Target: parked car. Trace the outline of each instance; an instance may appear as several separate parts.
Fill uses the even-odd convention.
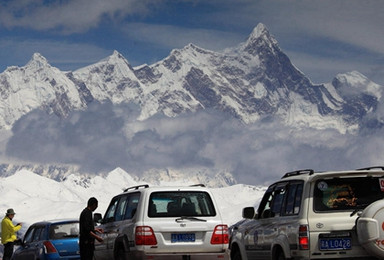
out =
[[[243,209],[244,220],[233,226],[230,239],[231,260],[269,259],[275,260],[288,259],[384,259],[384,167],[372,167],[363,169],[348,171],[315,172],[311,170],[303,170],[287,173],[278,181],[268,187],[255,213],[254,207],[248,207]]]
[[[104,230],[104,242],[95,244],[95,256],[96,260],[127,259],[133,260],[144,259],[163,259],[167,260],[178,259],[229,259],[228,246],[229,239],[228,234],[228,227],[223,221],[214,198],[209,189],[201,185],[185,187],[150,187],[146,184],[126,189],[123,193],[116,196],[112,199],[99,227]],[[102,218],[100,214],[95,214],[95,220]]]
[[[19,247],[15,251],[12,258],[14,260],[39,260],[68,259],[80,259],[79,244],[78,245],[79,225],[79,220],[57,220],[37,222],[30,226],[24,236]]]

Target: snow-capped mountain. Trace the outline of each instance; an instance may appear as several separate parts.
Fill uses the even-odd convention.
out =
[[[73,72],[63,72],[49,64],[45,58],[39,54],[34,55],[29,63],[23,67],[10,67],[0,74],[0,129],[10,129],[18,119],[35,109],[41,109],[62,118],[75,110],[85,110],[92,101],[110,101],[115,104],[132,102],[140,105],[139,121],[160,113],[173,117],[186,112],[192,112],[208,108],[223,111],[246,123],[252,123],[266,117],[276,116],[289,125],[321,129],[332,128],[341,132],[352,131],[359,128],[367,115],[375,118],[376,109],[381,100],[383,87],[376,84],[357,72],[337,75],[331,83],[323,84],[314,84],[298,69],[291,63],[289,59],[279,47],[277,42],[264,25],[259,23],[245,42],[236,47],[220,52],[209,51],[190,44],[182,49],[173,50],[168,57],[154,64],[132,67],[124,57],[116,51],[109,57],[99,62]]]
[[[130,180],[128,183],[150,183],[154,185],[172,185],[176,182],[182,182],[189,185],[199,184],[203,184],[209,187],[220,188],[238,184],[237,182],[231,173],[223,171],[216,173],[211,172],[207,169],[183,169],[182,171],[170,168],[165,169],[152,169],[145,172],[140,176],[135,175],[132,177],[128,173],[127,175]],[[75,165],[58,165],[20,164],[0,164],[0,177],[9,177],[21,171],[25,171],[32,172],[41,176],[46,177],[59,182],[65,181],[72,175],[78,176],[76,183],[84,187],[90,186],[89,181],[95,177],[95,173],[87,173],[81,170],[79,166]],[[125,173],[126,172],[118,167],[115,172]],[[103,173],[99,176],[104,177],[112,173]]]

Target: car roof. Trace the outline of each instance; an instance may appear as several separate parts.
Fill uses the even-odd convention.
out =
[[[78,219],[74,219],[70,218],[72,219],[59,219],[49,220],[45,220],[33,223],[31,226],[40,225],[44,225],[61,224],[72,223],[79,222],[79,220]]]
[[[314,181],[318,179],[324,178],[341,177],[360,177],[369,176],[384,177],[384,166],[375,166],[353,170],[335,171],[331,171],[317,172],[311,169],[297,170],[298,171],[289,172],[283,175],[280,181],[287,180],[297,180]]]
[[[134,186],[124,189],[123,193],[119,194],[120,195],[133,192],[139,191],[143,192],[164,191],[208,191],[209,189],[203,184],[198,184],[187,186],[176,185],[174,186],[149,186],[148,184],[144,184],[142,185]]]

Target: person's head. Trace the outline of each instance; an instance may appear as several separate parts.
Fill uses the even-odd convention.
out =
[[[87,206],[90,210],[94,211],[98,206],[98,200],[96,198],[92,197],[88,200]]]
[[[12,208],[11,208],[7,210],[6,215],[8,218],[13,219],[14,215],[16,214]]]

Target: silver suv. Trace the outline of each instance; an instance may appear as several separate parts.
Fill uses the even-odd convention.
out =
[[[375,258],[384,259],[384,167],[372,167],[350,171],[315,172],[311,170],[303,170],[287,173],[278,181],[269,186],[262,199],[256,212],[254,207],[243,208],[243,220],[231,227],[230,246],[232,260],[270,259],[274,260],[287,259],[366,259]]]
[[[146,184],[126,189],[123,193],[116,196],[112,199],[104,217],[100,221],[100,226],[104,231],[104,242],[95,244],[95,256],[97,260],[104,259],[108,260],[113,259],[164,259],[168,260],[175,259],[229,259],[228,246],[228,226],[222,222],[222,218],[215,201],[210,191],[202,185],[198,185],[187,187],[150,187]],[[95,214],[95,220],[102,218],[100,214]]]

